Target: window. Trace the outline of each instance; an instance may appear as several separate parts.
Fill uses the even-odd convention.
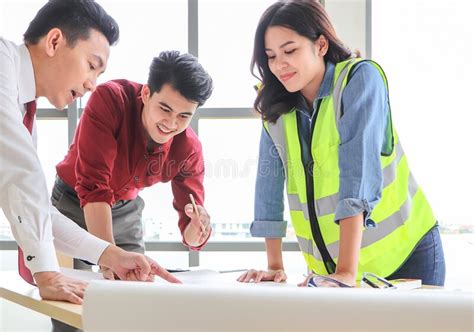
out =
[[[114,79],[120,79],[124,78],[141,83],[147,83],[149,67],[153,58],[158,56],[160,52],[167,50],[177,50],[181,52],[187,52],[187,31],[188,27],[187,12],[187,0],[136,1],[132,5],[129,1],[97,0],[117,22],[120,28],[120,38],[118,44],[110,48],[111,52],[106,72],[98,78],[98,84]],[[85,106],[90,95],[89,93],[82,98],[81,105]]]
[[[38,153],[46,180],[49,191],[50,191],[54,183],[56,172],[55,167],[57,163],[61,161],[65,154],[68,146],[67,139],[67,122],[65,119],[61,120],[43,120],[41,119],[36,122],[38,134]],[[3,213],[0,213],[0,239],[13,239],[11,233],[9,224]]]
[[[412,171],[427,195],[443,227],[473,225],[474,221],[469,208],[471,201],[471,186],[464,183],[471,172],[471,165],[466,162],[466,154],[469,149],[466,143],[473,140],[469,135],[474,118],[467,104],[467,96],[471,95],[471,75],[469,70],[474,64],[474,24],[464,1],[413,1],[405,0],[392,2],[380,1],[373,1],[373,57],[384,69],[388,78],[393,119],[408,157]]]
[[[199,55],[200,61],[214,79],[215,89],[206,107],[252,107],[255,96],[255,91],[253,87],[258,81],[250,73],[250,64],[252,55],[254,34],[260,16],[269,5],[275,1],[271,0],[245,0],[233,1],[199,0]]]
[[[255,117],[247,119],[199,119],[199,136],[203,146],[206,171],[205,181],[206,193],[206,207],[212,216],[214,231],[213,240],[252,240],[249,230],[250,225],[253,219],[254,193],[258,162],[258,152],[261,129],[261,121]],[[288,208],[284,219],[289,220]],[[293,234],[291,229],[288,233]]]

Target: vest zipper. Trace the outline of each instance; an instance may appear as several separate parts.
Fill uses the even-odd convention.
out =
[[[309,147],[309,159],[306,165],[305,163],[304,168],[306,183],[307,204],[308,208],[312,236],[321,255],[328,274],[331,274],[335,272],[336,265],[333,260],[328,251],[321,233],[315,209],[314,202],[313,168],[314,162],[312,155],[311,144],[312,146],[312,139],[316,121],[320,105],[320,100],[318,100],[317,106],[314,111],[315,113],[310,122],[310,139],[308,149]],[[301,150],[302,156],[304,152],[301,143],[303,141],[302,132],[299,128],[301,127],[300,122],[300,118],[297,114],[298,137],[299,136]],[[305,159],[302,157],[302,158],[303,164]]]

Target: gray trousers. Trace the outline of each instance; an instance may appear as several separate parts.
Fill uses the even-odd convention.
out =
[[[116,202],[112,209],[112,218],[114,239],[117,246],[127,251],[142,253],[146,252],[143,239],[142,214],[145,204],[142,198],[138,196],[135,200],[123,200]],[[53,205],[64,215],[72,220],[82,228],[87,230],[83,211],[76,193],[71,187],[66,184],[57,176],[52,192],[51,200]],[[81,331],[73,327],[53,319],[52,318],[53,328],[53,332],[64,332]],[[74,268],[79,269],[91,269],[91,264],[78,259],[74,259]]]

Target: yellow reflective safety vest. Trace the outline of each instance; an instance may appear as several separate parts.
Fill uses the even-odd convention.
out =
[[[312,135],[310,148],[312,159],[309,167],[305,168],[301,157],[302,151],[298,133],[297,115],[294,110],[280,116],[276,123],[264,122],[264,126],[276,146],[285,169],[287,193],[292,224],[296,234],[300,249],[310,269],[319,274],[334,273],[339,253],[339,227],[334,220],[339,194],[339,178],[338,149],[340,140],[337,123],[341,115],[341,106],[342,94],[347,83],[351,68],[363,59],[350,59],[336,64],[331,94],[321,100],[316,119],[312,125]],[[390,144],[380,156],[383,175],[383,188],[381,198],[369,217],[375,222],[376,228],[364,228],[358,267],[358,280],[362,272],[371,272],[384,277],[391,275],[402,265],[425,234],[435,226],[436,221],[431,208],[422,191],[416,182],[409,168],[406,157],[389,116],[386,131],[386,139]],[[379,65],[371,61],[381,74],[388,90],[387,80],[383,71]]]

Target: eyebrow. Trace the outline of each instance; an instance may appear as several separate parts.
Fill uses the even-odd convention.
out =
[[[292,44],[296,42],[289,40],[291,41],[288,41],[284,43],[279,46],[280,49],[290,44]],[[271,49],[265,48],[265,51],[272,51]]]
[[[169,105],[164,102],[160,101],[159,103],[162,107],[166,108],[172,112],[175,112]],[[191,116],[195,113],[189,112],[183,112],[179,114],[182,115],[189,115]]]

